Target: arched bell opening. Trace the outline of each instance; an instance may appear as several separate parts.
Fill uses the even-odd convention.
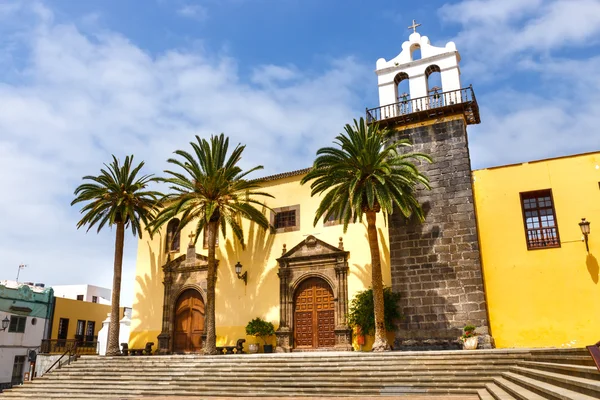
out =
[[[429,105],[430,108],[440,107],[446,105],[443,97],[443,91],[441,77],[441,70],[439,66],[435,65],[431,65],[426,68],[425,73]]]

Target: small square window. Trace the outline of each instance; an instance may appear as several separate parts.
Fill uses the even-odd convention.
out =
[[[9,329],[8,330],[9,332],[20,333],[24,333],[27,317],[21,316],[16,316],[12,315],[10,319]]]
[[[92,296],[92,303],[98,303],[98,297],[96,296]]]
[[[84,295],[77,295],[77,300],[79,301],[83,301],[84,299]]]
[[[300,205],[294,205],[294,206],[275,208],[271,214],[270,221],[271,225],[275,228],[277,233],[289,232],[294,231],[300,230]]]
[[[526,237],[527,246],[529,250],[547,248],[560,247],[560,240],[552,196],[552,190],[545,190],[520,193]]]

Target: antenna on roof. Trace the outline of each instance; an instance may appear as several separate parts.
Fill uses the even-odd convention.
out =
[[[26,267],[28,266],[24,264],[20,264],[18,267],[18,271],[16,279],[17,283],[18,283],[18,282],[20,271]]]

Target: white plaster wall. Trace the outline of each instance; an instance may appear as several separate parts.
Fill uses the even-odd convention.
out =
[[[32,321],[34,317],[26,317],[27,319],[24,333],[9,332],[7,328],[5,331],[0,332],[0,346],[7,347],[37,347],[41,345],[41,341],[43,337],[45,325],[48,320],[41,318],[36,318],[36,324],[32,326]],[[0,313],[0,321],[6,317],[10,319],[11,313]]]
[[[0,383],[10,383],[12,378],[12,373],[14,362],[15,356],[25,356],[26,358],[25,365],[24,363],[23,373],[29,371],[29,363],[27,359],[28,348],[20,347],[6,347],[2,344],[0,347]],[[4,333],[3,331],[0,335]]]
[[[92,297],[97,295],[99,304],[111,305],[111,290],[109,289],[91,285],[59,285],[57,286],[53,286],[55,297],[61,297],[76,300],[78,295],[84,295],[84,301],[92,302]]]
[[[121,348],[121,343],[128,343],[130,334],[131,326],[131,309],[126,307],[125,312],[125,316],[120,320],[119,335],[119,348]],[[108,342],[108,332],[110,324],[110,312],[107,316],[106,320],[103,321],[102,326],[98,334],[98,354],[102,356],[106,355],[107,346]]]
[[[27,317],[25,332],[21,333],[10,332],[7,330],[0,332],[0,383],[9,383],[11,380],[14,361],[14,357],[18,355],[27,356],[30,349],[36,349],[40,346],[43,337],[44,329],[47,319],[36,317]],[[0,321],[6,317],[10,319],[11,315],[17,315],[9,313],[0,313]],[[27,359],[23,371],[29,371],[29,363]],[[33,318],[36,318],[36,323],[34,326],[32,323]]]

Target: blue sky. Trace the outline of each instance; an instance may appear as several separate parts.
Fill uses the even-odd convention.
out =
[[[160,173],[173,150],[185,147],[194,136],[223,132],[248,146],[243,162],[246,167],[263,164],[267,174],[308,167],[317,148],[329,144],[345,123],[363,115],[365,107],[378,106],[375,63],[380,56],[388,60],[398,55],[413,18],[423,25],[418,30],[439,47],[452,39],[461,55],[462,86],[473,84],[480,105],[482,124],[468,128],[473,168],[480,168],[562,155],[599,150],[600,94],[600,0],[430,0],[425,2],[302,0],[0,0],[0,186],[8,195],[0,196],[0,252],[2,260],[0,279],[14,279],[20,262],[30,266],[20,274],[22,279],[51,284],[90,283],[111,287],[113,234],[108,230],[98,235],[75,230],[78,212],[69,206],[73,191],[85,174],[95,174],[112,153],[120,157],[131,153],[146,161],[148,172]],[[123,304],[131,304],[136,250],[135,240],[128,238],[124,269]]]

